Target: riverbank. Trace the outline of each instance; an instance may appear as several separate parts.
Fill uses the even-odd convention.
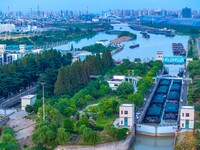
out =
[[[110,42],[111,44],[115,44],[123,42],[128,41],[132,39],[132,37],[128,36],[124,36],[120,37],[115,39],[116,40],[111,40]]]
[[[123,141],[111,142],[112,143],[99,144],[95,146],[91,146],[75,145],[59,146],[54,150],[124,150],[131,149],[129,148],[133,145],[135,134],[134,132],[126,138],[127,139]]]
[[[111,52],[112,56],[113,55],[123,50],[124,46],[123,45],[118,48],[112,51]]]

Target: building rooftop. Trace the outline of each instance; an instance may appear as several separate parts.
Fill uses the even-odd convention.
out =
[[[135,105],[133,104],[121,104],[121,107],[133,107]]]
[[[37,96],[35,95],[27,95],[20,98],[23,99],[29,99]]]
[[[194,106],[182,106],[181,109],[194,109]]]

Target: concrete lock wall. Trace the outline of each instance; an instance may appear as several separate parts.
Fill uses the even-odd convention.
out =
[[[158,126],[157,129],[157,134],[175,134],[175,133],[178,128],[177,126]]]
[[[156,126],[141,124],[137,124],[136,127],[136,132],[139,134],[143,134],[155,136],[161,136],[174,135],[176,131],[179,128],[176,125],[172,126]]]

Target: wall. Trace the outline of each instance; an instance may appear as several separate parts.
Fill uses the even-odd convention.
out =
[[[172,126],[157,126],[142,124],[137,124],[136,127],[136,133],[141,134],[156,136],[163,136],[174,135],[178,128],[176,125]]]
[[[158,86],[158,84],[160,81],[160,79],[157,80],[159,81],[157,81],[155,86],[154,87],[154,88],[149,97],[142,112],[140,117],[138,123],[142,123],[143,120],[145,116],[147,110],[150,104],[156,90]]]

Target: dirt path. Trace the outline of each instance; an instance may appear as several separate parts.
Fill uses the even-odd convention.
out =
[[[7,126],[13,128],[15,132],[16,136],[16,138],[20,144],[21,147],[25,146],[23,145],[27,145],[31,146],[33,145],[32,143],[31,136],[35,126],[35,122],[31,120],[23,118],[21,118],[25,116],[23,115],[26,115],[26,112],[22,111],[18,111],[20,112],[16,112],[12,115],[11,115],[10,119],[7,123]]]

